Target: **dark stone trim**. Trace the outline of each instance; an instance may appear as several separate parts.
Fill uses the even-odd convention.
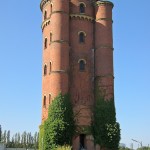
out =
[[[70,14],[65,11],[54,11],[50,14],[52,15],[56,13],[59,13],[68,15]]]
[[[69,44],[69,41],[63,40],[54,40],[56,41],[51,41],[50,45],[54,43],[61,43],[61,44],[65,43]]]
[[[115,49],[111,46],[107,45],[100,45],[99,47],[95,48],[95,52],[97,49],[103,49],[101,48],[108,49],[114,50]]]
[[[111,78],[115,79],[115,78],[113,74],[107,74],[105,75],[97,75],[96,74],[95,79],[100,78],[109,78],[107,77]]]
[[[55,73],[63,73],[68,74],[68,71],[64,70],[58,70],[54,71],[51,71],[50,74]]]
[[[100,18],[95,20],[96,22],[99,21],[104,21],[102,20],[107,21],[111,21],[113,24],[113,20],[110,18]]]

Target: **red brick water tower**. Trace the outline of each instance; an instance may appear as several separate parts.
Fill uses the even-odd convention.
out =
[[[88,127],[91,123],[92,109],[94,102],[94,93],[95,85],[99,85],[100,89],[105,91],[105,99],[109,99],[114,97],[113,51],[112,24],[112,13],[113,3],[109,1],[91,0],[42,0],[40,6],[42,11],[43,17],[42,27],[43,37],[43,54],[42,77],[42,123],[47,119],[48,115],[48,108],[54,98],[61,92],[64,94],[66,93],[70,93],[73,106],[74,112],[80,111],[80,115],[76,119],[76,124],[80,129]],[[94,146],[93,139],[92,135],[82,134],[82,129],[78,136],[73,139],[73,149],[78,150],[81,143],[88,150],[95,150]]]

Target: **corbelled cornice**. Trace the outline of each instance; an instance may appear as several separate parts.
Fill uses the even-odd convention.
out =
[[[85,19],[89,21],[93,21],[95,19],[93,17],[83,14],[70,14],[70,17],[73,18]]]
[[[44,21],[43,22],[41,26],[41,27],[43,31],[44,27],[50,24],[50,18],[48,18]]]
[[[97,1],[95,2],[95,6],[105,5],[109,5],[113,7],[114,5],[111,1],[107,1],[107,0],[106,1],[102,0],[103,1]]]
[[[49,2],[50,4],[51,0],[41,0],[40,7],[41,11],[42,11],[45,4]]]

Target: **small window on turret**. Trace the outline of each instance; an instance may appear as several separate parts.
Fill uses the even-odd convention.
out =
[[[46,107],[46,96],[44,96],[43,101],[43,107]]]
[[[80,13],[85,13],[85,7],[84,3],[80,3],[79,9],[80,7]]]
[[[48,19],[47,18],[47,11],[45,11],[44,14],[44,20]]]
[[[51,14],[52,12],[52,8],[53,4],[51,2],[50,8]]]
[[[50,42],[52,42],[52,33],[50,33]]]
[[[44,68],[44,75],[47,75],[47,65],[45,63]]]
[[[47,46],[47,38],[45,38],[44,43],[44,47],[46,50]]]
[[[51,73],[52,69],[52,62],[50,62],[50,66],[49,69],[50,69],[49,73]]]
[[[49,94],[49,104],[51,104],[51,94]]]

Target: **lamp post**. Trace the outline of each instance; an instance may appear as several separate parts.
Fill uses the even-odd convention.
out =
[[[131,140],[138,143],[141,145],[141,149],[142,147],[142,140],[141,142],[134,139]]]

